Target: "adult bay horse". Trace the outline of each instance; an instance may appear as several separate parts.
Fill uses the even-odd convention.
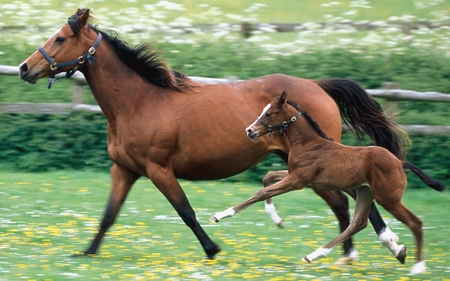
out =
[[[80,9],[35,52],[19,66],[21,78],[30,83],[36,83],[38,79],[49,76],[51,86],[57,73],[65,72],[68,78],[77,70],[83,73],[92,92],[107,120],[108,136],[108,152],[112,160],[110,197],[98,232],[90,245],[82,254],[95,254],[107,230],[114,222],[123,202],[135,181],[142,176],[148,177],[172,205],[184,222],[195,234],[209,258],[213,258],[220,250],[199,224],[192,208],[177,179],[206,180],[225,178],[239,173],[255,165],[271,153],[277,153],[286,161],[290,148],[287,138],[267,138],[255,144],[242,132],[257,113],[258,109],[272,100],[283,90],[288,89],[292,94],[292,99],[300,103],[316,118],[326,133],[337,141],[341,139],[341,115],[357,134],[368,134],[377,145],[386,147],[402,158],[403,152],[401,138],[402,130],[385,116],[378,104],[356,82],[340,79],[334,80],[314,81],[277,74],[240,82],[220,85],[203,85],[195,82],[179,72],[171,71],[154,50],[145,44],[132,48],[112,33],[105,33],[90,24],[90,9]],[[349,225],[348,199],[341,191],[316,191],[329,204],[339,221],[342,230]],[[389,243],[395,243],[396,236],[386,226],[374,206],[371,218],[376,232]],[[353,248],[350,238],[345,245],[345,254],[351,253]]]
[[[289,174],[283,179],[275,184],[260,190],[247,200],[213,216],[212,220],[217,222],[222,219],[236,214],[256,202],[308,186],[316,190],[342,190],[358,188],[354,218],[346,230],[329,243],[303,258],[309,262],[327,255],[339,244],[366,227],[371,204],[375,200],[396,218],[410,228],[415,238],[417,247],[416,263],[410,273],[415,274],[424,272],[426,267],[423,255],[423,232],[421,219],[402,204],[402,198],[407,185],[406,175],[403,169],[407,169],[416,174],[425,184],[438,191],[444,191],[445,187],[442,183],[430,177],[413,164],[399,159],[386,149],[378,146],[360,147],[342,145],[329,139],[320,127],[308,113],[302,112],[297,104],[287,100],[288,92],[284,91],[279,98],[268,104],[263,110],[261,114],[246,130],[249,138],[255,140],[268,133],[273,133],[274,128],[279,128],[282,134],[285,132],[291,146],[288,163]],[[402,247],[399,253],[403,262],[406,254],[406,248]]]

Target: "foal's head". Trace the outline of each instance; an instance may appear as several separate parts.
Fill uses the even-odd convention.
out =
[[[301,114],[299,108],[299,106],[295,103],[287,100],[288,91],[284,91],[281,96],[267,105],[263,110],[260,116],[249,126],[246,129],[247,134],[251,139],[256,140],[260,137],[268,133],[271,135],[283,135],[288,125],[289,125],[296,121]]]
[[[332,139],[328,137],[315,120],[306,112],[300,112],[300,108],[298,104],[292,101],[287,100],[288,91],[284,91],[281,96],[267,105],[263,110],[260,116],[249,126],[245,129],[249,138],[256,140],[261,136],[265,135],[265,134],[281,136],[286,132],[288,126],[293,123],[296,122],[299,117],[303,117],[306,126],[314,132],[324,139],[332,141]],[[302,135],[306,129],[306,127],[302,127]]]

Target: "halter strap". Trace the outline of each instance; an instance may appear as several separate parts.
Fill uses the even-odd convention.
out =
[[[78,66],[82,64],[86,61],[88,61],[90,65],[94,63],[94,58],[93,56],[102,38],[102,34],[100,32],[93,46],[83,55],[74,60],[69,61],[60,63],[55,62],[48,53],[44,50],[42,46],[37,49],[44,55],[44,56],[50,64],[50,68],[52,72],[49,77],[48,89],[50,89],[55,80],[58,80],[55,77],[57,69],[73,65],[77,65],[71,70],[66,72],[65,76],[60,78],[69,78],[78,70]]]
[[[257,120],[257,121],[265,127],[269,132],[269,136],[275,135],[276,136],[283,136],[284,132],[285,133],[288,126],[293,123],[301,116],[301,112],[299,112],[289,120],[287,121],[283,121],[281,124],[271,125],[268,124],[263,122],[259,117]],[[276,134],[272,131],[275,129],[279,129],[280,133],[278,134]]]

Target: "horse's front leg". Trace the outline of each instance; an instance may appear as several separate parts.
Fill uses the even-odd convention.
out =
[[[132,186],[140,176],[134,172],[124,167],[120,166],[116,164],[113,164],[110,174],[111,174],[111,188],[109,200],[101,223],[100,228],[97,234],[92,242],[90,246],[83,254],[86,255],[96,254],[103,238],[105,234],[109,227],[113,224],[122,205],[124,201]]]
[[[199,241],[208,257],[208,258],[213,259],[217,253],[221,250],[219,246],[213,242],[197,221],[195,213],[188,200],[183,190],[177,180],[172,169],[165,167],[159,167],[150,171],[149,172],[150,178],[155,185],[171,204],[184,222],[193,232]]]
[[[264,177],[262,181],[265,188],[271,185],[276,182],[280,181],[285,178],[288,174],[288,170],[283,170],[281,171],[269,171]],[[272,198],[268,198],[265,202],[265,210],[266,212],[275,223],[278,227],[282,228],[283,226],[283,220],[278,214],[273,203]]]
[[[368,217],[371,205],[373,201],[373,194],[368,186],[363,186],[358,190],[357,197],[355,205],[355,213],[353,219],[349,225],[343,232],[330,242],[323,247],[321,247],[312,253],[304,257],[303,260],[310,262],[318,258],[327,256],[335,247],[366,227],[368,222]]]
[[[257,202],[265,200],[281,194],[283,194],[296,189],[300,189],[304,187],[304,184],[301,184],[296,178],[290,174],[282,180],[274,184],[267,187],[261,189],[255,193],[247,200],[233,207],[228,208],[224,211],[216,213],[210,220],[214,222],[218,222],[223,219],[232,216]]]

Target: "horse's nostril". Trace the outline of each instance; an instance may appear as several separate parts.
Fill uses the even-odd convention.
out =
[[[28,71],[28,67],[27,63],[22,63],[19,67],[19,68],[21,75],[23,75],[27,73]]]

